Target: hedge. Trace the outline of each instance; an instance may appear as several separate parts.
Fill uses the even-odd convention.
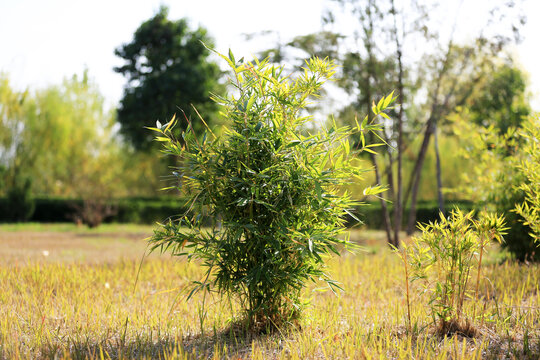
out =
[[[361,220],[362,225],[370,229],[384,229],[384,226],[380,202],[371,202],[357,207],[356,212],[357,217]],[[421,201],[417,203],[417,208],[416,223],[426,223],[440,219],[439,218],[439,210],[437,201]],[[462,201],[450,201],[445,203],[445,212],[448,212],[456,206],[465,211],[469,211],[474,209],[474,205],[473,202],[461,200]],[[409,214],[409,210],[408,208],[404,210],[402,221],[402,228],[406,228]],[[391,220],[393,220],[393,206],[388,204]],[[349,224],[354,223],[351,220]]]
[[[140,197],[134,198],[116,199],[112,203],[117,210],[116,214],[106,219],[106,222],[151,224],[157,221],[161,221],[174,214],[182,214],[187,210],[185,200],[181,198],[147,198]],[[75,211],[73,206],[82,204],[82,200],[78,199],[54,198],[35,198],[35,210],[29,221],[34,222],[70,222]],[[358,206],[355,212],[358,217],[367,228],[374,229],[383,229],[383,223],[380,202],[374,202]],[[428,202],[419,202],[417,206],[417,222],[425,223],[439,219],[437,202],[430,201]],[[0,222],[8,222],[9,211],[6,198],[0,198]],[[473,209],[473,203],[465,201],[447,202],[446,210],[450,210],[453,206],[457,206],[466,211]],[[404,226],[408,216],[408,209],[406,209],[403,218]],[[349,218],[349,224],[353,225],[354,221]],[[390,212],[393,208],[389,203]]]
[[[117,211],[116,214],[107,218],[105,222],[132,223],[143,223],[150,224],[158,221],[162,221],[172,214],[179,214],[186,211],[185,202],[183,199],[159,198],[129,198],[125,199],[118,199],[111,202]],[[50,198],[35,198],[35,211],[28,221],[33,222],[46,222],[50,223],[59,222],[67,222],[72,221],[72,217],[75,212],[75,207],[82,204],[82,199]],[[9,222],[7,200],[4,198],[0,198],[0,222]]]

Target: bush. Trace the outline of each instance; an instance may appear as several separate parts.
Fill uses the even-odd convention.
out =
[[[464,142],[463,156],[475,163],[471,173],[464,176],[464,185],[460,192],[469,194],[476,203],[478,207],[504,214],[509,228],[508,232],[502,245],[518,260],[523,261],[527,259],[540,261],[540,251],[534,237],[534,212],[538,213],[537,206],[534,199],[540,191],[538,187],[538,162],[532,159],[540,157],[537,136],[540,131],[540,120],[536,118],[531,118],[523,122],[524,129],[509,128],[507,133],[500,135],[492,128],[477,127],[464,119],[456,120],[456,133]],[[528,222],[526,214],[531,214],[532,218]]]
[[[493,187],[488,199],[496,211],[504,212],[510,228],[503,244],[518,260],[523,261],[527,260],[540,261],[540,253],[538,237],[538,214],[540,210],[540,177],[539,172],[540,148],[537,137],[540,133],[540,120],[536,118],[530,118],[524,121],[524,129],[514,129],[511,136],[506,137],[500,143],[499,153],[502,163],[497,179],[497,184]]]
[[[409,246],[405,244],[400,254],[406,267],[407,281],[414,281],[423,280],[424,289],[431,296],[428,302],[433,318],[437,322],[439,334],[444,335],[458,333],[467,336],[474,336],[473,320],[476,314],[471,319],[463,314],[463,305],[470,292],[470,282],[473,276],[473,272],[476,267],[476,280],[474,290],[477,298],[481,273],[482,259],[485,247],[493,240],[501,241],[504,230],[504,218],[482,213],[475,219],[472,211],[466,214],[455,208],[447,218],[441,214],[439,221],[420,226],[421,236],[413,238],[412,242]],[[408,268],[410,267],[411,272],[410,279]],[[409,312],[409,322],[411,321]]]
[[[515,211],[516,207],[525,202],[525,194],[517,188],[522,185],[527,180],[520,174],[516,172],[512,167],[508,174],[500,176],[500,182],[507,187],[505,191],[501,191],[498,195],[492,197],[491,208],[505,214],[507,224],[509,228],[505,236],[505,240],[501,246],[506,249],[519,261],[532,260],[540,261],[540,254],[531,235],[531,228],[525,222],[524,217]]]
[[[524,219],[523,223],[531,228],[529,235],[533,238],[536,245],[536,256],[540,258],[540,223],[540,127],[540,118],[535,118],[527,121],[521,135],[524,140],[523,148],[524,158],[517,166],[525,180],[515,189],[522,192],[524,196],[524,200],[516,205],[515,212]]]
[[[300,292],[308,280],[324,280],[333,291],[340,286],[323,270],[325,257],[351,244],[340,236],[344,230],[345,218],[355,203],[346,195],[340,193],[339,186],[348,183],[363,172],[351,164],[355,152],[350,149],[348,138],[353,132],[348,128],[338,128],[335,124],[329,129],[314,134],[306,133],[305,126],[311,117],[301,116],[309,98],[317,95],[325,79],[333,74],[334,64],[317,59],[310,60],[302,75],[295,80],[282,76],[282,68],[270,66],[266,61],[245,64],[236,63],[233,56],[226,58],[234,73],[237,96],[216,99],[230,125],[222,139],[215,137],[210,130],[200,140],[189,130],[183,134],[183,143],[173,137],[171,130],[174,119],[167,125],[156,124],[157,140],[163,142],[166,154],[181,158],[182,166],[173,173],[190,196],[190,207],[195,212],[164,223],[151,239],[152,249],[169,249],[175,255],[200,260],[207,269],[205,279],[196,282],[193,291],[215,291],[230,298],[236,297],[243,308],[248,326],[262,327],[279,325],[298,318],[301,308]],[[394,100],[391,96],[381,100],[375,109],[379,112]],[[367,118],[355,131],[379,129],[374,125],[367,125]],[[210,227],[205,229],[201,220],[205,214],[214,219]]]
[[[91,228],[97,227],[107,219],[113,216],[117,213],[117,207],[109,201],[98,198],[87,198],[82,200],[82,205],[76,204],[72,204],[74,212],[71,217],[75,222],[77,224],[84,224]]]

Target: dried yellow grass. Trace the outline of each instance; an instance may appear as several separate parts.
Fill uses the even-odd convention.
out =
[[[402,263],[378,238],[378,234],[357,232],[354,236],[370,243],[371,251],[357,254],[346,254],[330,262],[330,270],[347,291],[336,298],[331,292],[314,291],[320,284],[312,284],[304,295],[312,300],[299,327],[265,335],[247,333],[233,324],[238,308],[217,298],[209,299],[205,314],[200,308],[201,296],[185,302],[189,281],[199,279],[203,273],[198,266],[164,256],[152,256],[143,262],[136,287],[135,281],[145,246],[144,238],[152,228],[108,228],[98,231],[88,231],[75,228],[40,228],[27,231],[22,228],[4,228],[0,232],[0,359],[42,358],[47,359],[118,359],[143,358],[182,359],[200,358],[261,359],[431,359],[538,358],[540,354],[540,266],[536,264],[520,264],[489,259],[484,270],[490,281],[482,281],[480,298],[475,308],[486,316],[474,324],[476,337],[437,337],[422,294],[412,292],[411,305],[412,333],[407,328],[407,308]],[[473,312],[474,300],[468,300],[464,310]]]

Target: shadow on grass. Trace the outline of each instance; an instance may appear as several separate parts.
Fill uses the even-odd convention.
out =
[[[66,358],[71,359],[194,359],[221,358],[244,358],[251,357],[252,346],[253,342],[267,342],[272,343],[280,338],[280,333],[276,331],[268,332],[263,331],[259,332],[246,331],[244,326],[239,323],[235,323],[224,329],[216,332],[212,331],[201,334],[191,334],[175,336],[169,335],[143,334],[124,340],[116,334],[104,339],[93,339],[89,336],[80,336],[76,339],[65,339],[61,342],[48,344],[42,348],[38,357],[48,359]],[[263,345],[258,347],[266,350],[267,346]],[[275,351],[279,351],[276,345]]]
[[[521,335],[515,336],[504,336],[504,337],[488,339],[487,351],[483,355],[485,359],[499,359],[506,358],[530,360],[535,360],[540,359],[540,337],[525,338]]]

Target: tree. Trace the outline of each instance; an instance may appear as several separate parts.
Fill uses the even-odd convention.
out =
[[[141,166],[131,152],[119,139],[115,126],[115,113],[104,107],[104,99],[86,71],[82,77],[77,75],[65,80],[60,86],[52,86],[36,93],[33,109],[27,115],[28,120],[24,143],[25,151],[30,157],[32,166],[27,166],[35,181],[35,191],[41,194],[59,195],[83,200],[81,205],[74,203],[74,220],[92,227],[98,226],[106,217],[114,214],[115,209],[109,205],[112,199],[134,194],[133,183],[128,179],[142,176]]]
[[[354,114],[364,112],[371,107],[378,94],[397,89],[400,100],[400,104],[391,116],[398,121],[387,121],[383,135],[387,150],[382,153],[386,160],[382,163],[371,153],[371,159],[375,172],[375,180],[377,184],[386,184],[388,191],[387,198],[394,203],[393,226],[386,199],[381,198],[382,215],[387,236],[388,243],[394,246],[399,246],[399,232],[402,215],[402,157],[404,137],[405,99],[410,95],[406,93],[414,93],[417,87],[412,80],[403,61],[403,43],[405,36],[417,29],[404,29],[405,24],[397,17],[403,14],[397,12],[393,0],[386,3],[371,1],[361,2],[345,0],[335,1],[358,22],[359,28],[351,37],[354,41],[350,42],[342,56],[343,66],[343,72],[340,84],[348,93],[354,93],[357,97],[342,113],[342,118],[346,118],[347,114]],[[389,46],[380,40],[386,33],[393,41],[393,46]],[[335,13],[330,12],[325,16],[329,23],[333,24],[336,20]],[[389,23],[385,22],[385,17],[389,14],[393,20]],[[394,170],[394,162],[397,162],[397,169]]]
[[[118,121],[121,125],[121,132],[136,149],[147,150],[152,143],[152,136],[143,127],[153,125],[157,119],[165,123],[176,112],[184,112],[196,129],[200,129],[198,118],[192,110],[192,104],[210,120],[215,109],[214,103],[209,100],[209,93],[217,90],[220,73],[218,65],[208,59],[210,53],[204,44],[211,46],[212,42],[205,29],[190,30],[186,19],[174,21],[168,19],[168,8],[162,7],[155,16],[141,24],[134,34],[132,41],[117,48],[114,53],[124,60],[125,64],[113,69],[127,78],[127,82],[122,99],[118,109]],[[183,121],[183,114],[179,114],[181,122],[178,130],[185,129],[187,122]]]
[[[0,76],[0,165],[2,168],[2,185],[7,189],[12,188],[15,184],[15,179],[20,168],[20,162],[17,162],[17,154],[18,150],[21,145],[24,128],[22,125],[24,120],[25,110],[28,103],[28,97],[26,92],[18,92],[11,87],[8,75],[3,73]]]
[[[515,40],[514,36],[523,23],[522,18],[511,18],[511,25],[502,21],[512,16],[503,13],[516,5],[512,2],[494,7],[486,25],[471,43],[461,46],[455,45],[453,29],[448,36],[442,36],[438,29],[430,25],[437,11],[438,4],[412,0],[398,8],[393,0],[383,1],[335,0],[343,11],[339,13],[334,6],[325,17],[332,24],[340,24],[339,15],[348,22],[356,20],[357,26],[340,52],[343,59],[349,60],[350,65],[343,61],[344,74],[350,90],[355,88],[357,97],[350,105],[357,112],[373,103],[373,92],[398,90],[400,106],[392,121],[386,122],[385,140],[389,145],[386,149],[385,169],[378,171],[377,182],[382,181],[385,173],[388,190],[387,198],[395,204],[393,230],[392,234],[388,210],[383,209],[389,243],[397,244],[403,209],[402,205],[410,198],[410,209],[408,223],[408,232],[413,232],[416,218],[416,207],[422,170],[432,135],[437,134],[439,128],[447,116],[458,106],[463,104],[490,70],[507,44]],[[402,154],[406,151],[418,150],[405,194],[402,194]],[[435,146],[440,206],[444,210],[442,198],[441,161],[438,152],[438,141],[436,137]],[[419,132],[423,132],[419,148],[414,142]],[[394,39],[393,47],[382,39]],[[418,43],[423,43],[422,51],[418,51]],[[351,88],[350,79],[357,79]],[[421,96],[412,96],[416,91]]]
[[[486,127],[493,125],[500,135],[507,133],[508,129],[512,127],[520,127],[524,119],[531,114],[531,109],[527,97],[526,91],[528,79],[522,70],[510,62],[497,66],[494,70],[476,90],[466,102],[464,107],[468,109],[471,121],[479,125]]]
[[[6,188],[5,192],[14,204],[19,204],[25,208],[20,210],[18,220],[27,217],[31,210],[30,195],[54,195],[82,199],[86,208],[92,203],[93,214],[89,217],[85,216],[79,220],[96,225],[101,221],[87,220],[99,218],[100,213],[105,214],[107,209],[106,202],[111,198],[132,194],[130,184],[135,172],[141,178],[138,168],[129,163],[131,153],[117,140],[114,113],[104,108],[104,99],[86,72],[81,76],[74,75],[59,85],[54,85],[35,92],[28,91],[21,93],[10,88],[7,76],[2,77],[0,83],[0,163]]]

